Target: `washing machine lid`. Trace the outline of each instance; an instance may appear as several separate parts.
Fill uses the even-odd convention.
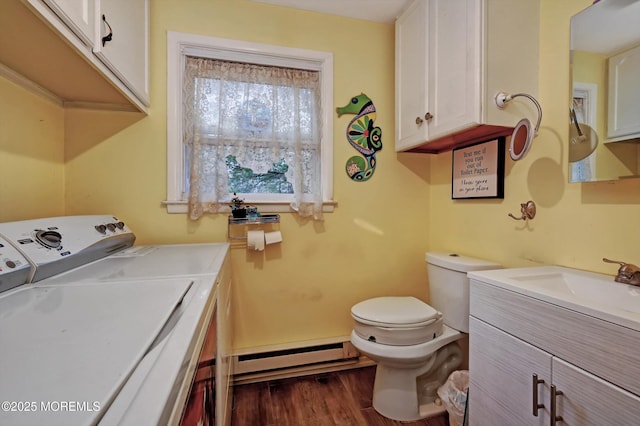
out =
[[[31,410],[0,411],[0,424],[23,425],[45,424],[50,425],[96,425],[137,367],[191,286],[193,281],[189,278],[130,282],[56,285],[23,285],[0,295],[0,394],[4,399],[23,402]],[[67,409],[60,404],[75,404]]]
[[[429,324],[441,317],[442,314],[427,304],[414,297],[408,296],[402,297],[379,297],[366,300],[358,303],[352,307],[351,312],[352,316],[355,320],[365,324],[387,327],[414,327]]]

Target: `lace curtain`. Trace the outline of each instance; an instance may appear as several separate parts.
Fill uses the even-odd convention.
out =
[[[317,71],[265,66],[203,58],[186,57],[183,89],[184,169],[189,172],[186,187],[190,218],[198,219],[205,213],[226,212],[230,211],[226,205],[234,192],[242,193],[251,205],[251,194],[268,193],[270,201],[288,200],[292,209],[302,215],[322,219],[320,79]]]

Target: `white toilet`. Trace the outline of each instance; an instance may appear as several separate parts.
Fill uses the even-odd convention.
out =
[[[502,268],[499,264],[454,254],[440,253],[426,253],[429,282],[431,306],[413,297],[379,297],[362,301],[352,307],[351,314],[355,322],[350,341],[358,350],[377,363],[377,367],[373,395],[373,406],[382,416],[401,421],[413,421],[443,410],[434,406],[437,388],[445,382],[451,372],[459,367],[463,359],[462,351],[456,341],[468,333],[469,297],[469,283],[466,273],[470,271],[497,269]]]

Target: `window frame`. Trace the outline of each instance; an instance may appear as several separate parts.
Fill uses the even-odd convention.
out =
[[[321,112],[322,118],[321,141],[321,181],[323,196],[323,212],[332,212],[335,205],[333,198],[333,53],[306,49],[294,48],[215,37],[168,31],[167,36],[167,195],[164,203],[168,213],[188,213],[187,200],[182,198],[183,191],[184,165],[182,136],[182,79],[186,56],[196,56],[207,58],[304,69],[319,71],[321,82]],[[242,194],[247,203],[259,206],[261,212],[289,212],[291,200],[278,196],[270,197],[264,194]],[[221,205],[218,213],[230,213],[227,205]]]
[[[573,82],[573,91],[572,100],[581,99],[584,107],[583,116],[583,122],[595,129],[597,128],[597,116],[598,86],[593,83]],[[575,163],[569,163],[569,183],[587,182],[595,179],[596,175],[596,162],[597,160],[596,151],[582,160]],[[579,171],[575,171],[581,166],[589,170],[589,178],[585,179],[581,179],[579,175]]]

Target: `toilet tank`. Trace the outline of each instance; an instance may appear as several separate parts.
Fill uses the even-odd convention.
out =
[[[465,333],[469,333],[469,281],[466,272],[503,268],[499,264],[485,260],[460,255],[452,253],[438,253],[428,252],[425,257],[428,273],[430,293],[429,304],[443,314],[444,323],[450,327]]]

